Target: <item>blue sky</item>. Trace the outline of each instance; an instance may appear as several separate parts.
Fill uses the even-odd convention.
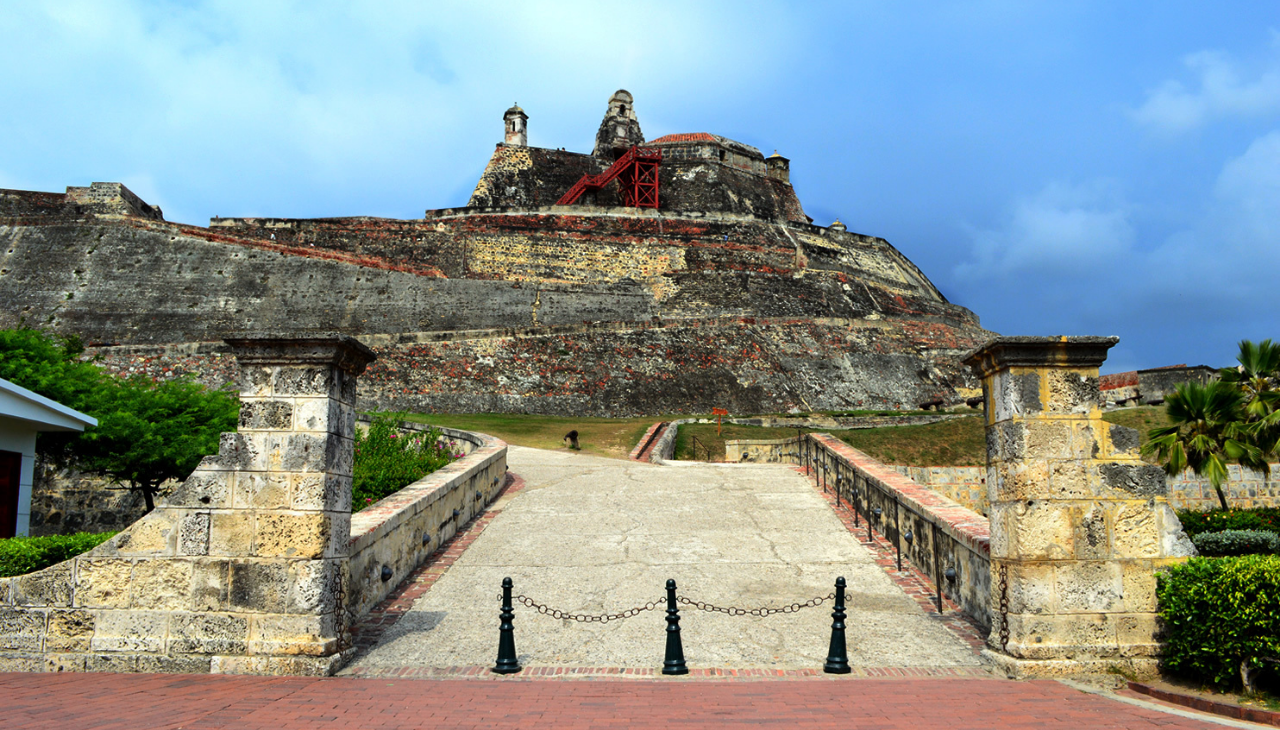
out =
[[[54,191],[95,181],[122,181],[175,221],[205,225],[213,215],[308,217],[363,215],[415,218],[425,209],[463,205],[502,131],[501,113],[516,100],[529,113],[530,144],[588,151],[611,92],[630,89],[645,135],[702,131],[718,133],[792,158],[792,181],[816,224],[839,218],[853,231],[885,237],[921,267],[951,300],[975,310],[986,327],[1004,334],[1119,334],[1105,372],[1184,362],[1220,366],[1232,361],[1238,339],[1280,338],[1280,7],[1276,2],[707,2],[430,3],[29,1],[7,3],[1,19],[0,187]]]

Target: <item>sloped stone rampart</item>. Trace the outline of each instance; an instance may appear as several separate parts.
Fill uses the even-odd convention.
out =
[[[956,357],[978,341],[971,336],[934,322],[890,323],[868,320],[726,318],[706,320],[675,320],[620,326],[576,326],[449,333],[421,333],[365,338],[380,357],[361,379],[361,403],[380,410],[426,412],[504,412],[622,417],[684,412],[709,412],[716,406],[740,413],[852,408],[900,408],[954,389],[951,384],[960,371]],[[211,343],[167,346],[104,346],[89,348],[109,370],[121,374],[143,374],[160,379],[184,373],[198,374],[207,385],[218,387],[232,379],[235,367],[224,347]]]
[[[779,440],[732,440],[725,443],[727,461],[795,464],[818,471],[818,478],[831,489],[838,489],[842,499],[855,504],[864,519],[871,519],[875,532],[885,537],[908,560],[927,576],[977,624],[988,630],[992,625],[990,590],[990,527],[987,518],[895,471],[830,435],[817,433]],[[947,569],[954,570],[954,578],[946,578]],[[910,542],[905,539],[908,532],[913,536]],[[878,507],[880,516],[873,514]]]

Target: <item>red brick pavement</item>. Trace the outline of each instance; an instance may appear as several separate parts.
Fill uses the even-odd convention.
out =
[[[1125,704],[1048,681],[1020,682],[992,679],[846,679],[841,681],[757,682],[632,680],[554,682],[511,678],[490,682],[455,679],[429,680],[335,678],[282,678],[202,675],[51,674],[0,674],[0,724],[9,729],[137,730],[147,728],[291,730],[295,728],[581,728],[681,726],[712,729],[745,725],[873,730],[921,730],[927,728],[998,730],[1028,728],[1083,730],[1094,728],[1215,728],[1219,726]]]

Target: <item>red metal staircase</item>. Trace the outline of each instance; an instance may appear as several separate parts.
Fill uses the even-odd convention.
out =
[[[633,146],[604,172],[598,175],[585,175],[572,186],[558,201],[555,205],[573,205],[585,192],[598,190],[618,178],[624,206],[658,209],[659,203],[659,168],[662,156],[661,149]]]

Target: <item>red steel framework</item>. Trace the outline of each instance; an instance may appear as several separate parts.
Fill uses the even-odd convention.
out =
[[[601,175],[584,175],[559,199],[556,205],[572,205],[587,191],[599,190],[612,181],[618,178],[624,206],[657,209],[659,205],[659,168],[662,156],[661,149],[633,146]]]

